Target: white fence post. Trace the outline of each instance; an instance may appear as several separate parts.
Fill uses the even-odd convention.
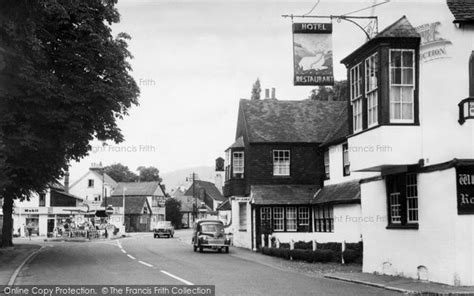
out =
[[[341,259],[342,264],[345,264],[344,259],[344,258],[343,254],[346,248],[346,243],[345,239],[342,243]]]
[[[280,242],[278,238],[276,238],[276,248],[280,248]]]
[[[317,247],[317,243],[316,240],[312,240],[312,247],[313,251],[316,251]]]
[[[271,247],[272,247],[271,241],[272,237],[271,235],[268,235],[268,243],[267,241],[268,245],[266,246]]]
[[[261,236],[262,247],[265,247],[265,236],[263,233]]]
[[[290,251],[293,250],[294,250],[294,242],[292,239],[290,242]],[[291,251],[290,253],[290,260],[294,260],[293,259],[291,255]]]

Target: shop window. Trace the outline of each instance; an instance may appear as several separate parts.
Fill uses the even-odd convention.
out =
[[[286,210],[286,231],[296,231],[297,229],[297,211],[296,207],[287,207]]]
[[[330,163],[329,154],[329,150],[325,150],[324,155],[324,160],[325,178],[326,180],[330,179]]]
[[[233,174],[233,178],[243,178],[244,174],[244,152],[233,152],[232,165]]]
[[[45,193],[40,193],[39,196],[39,207],[45,207],[46,195]]]
[[[349,176],[350,174],[350,168],[349,153],[348,144],[346,143],[342,145],[343,155],[343,176]]]
[[[362,130],[362,82],[361,67],[360,63],[350,69],[350,96],[352,108],[353,122],[353,128],[354,132]]]
[[[418,202],[417,179],[417,175],[414,173],[406,173],[402,174],[399,174],[387,176],[386,180],[388,203],[388,207],[389,227],[410,227],[408,228],[418,227]]]
[[[318,232],[334,232],[334,223],[333,210],[333,206],[329,205],[330,206],[321,206],[315,207],[314,212],[315,231]]]
[[[89,179],[88,182],[88,186],[89,188],[93,188],[94,186],[94,180],[93,179]]]
[[[245,203],[239,203],[239,230],[244,231],[248,230],[247,229],[247,204]]]
[[[290,151],[288,150],[273,150],[273,175],[276,176],[290,176]]]
[[[273,219],[274,223],[273,230],[276,231],[284,231],[284,208],[282,207],[276,207],[274,208],[273,209]]]
[[[414,101],[415,79],[415,63],[414,50],[408,49],[390,49],[390,62],[389,66],[390,76],[390,122],[394,123],[403,122],[414,123]]]
[[[378,122],[378,68],[378,54],[376,53],[366,59],[365,64],[365,81],[366,85],[365,90],[366,90],[367,106],[367,117],[368,127],[375,126]]]

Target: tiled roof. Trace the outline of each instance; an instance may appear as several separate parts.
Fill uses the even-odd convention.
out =
[[[196,196],[198,196],[198,193],[200,189],[204,189],[204,192],[211,198],[218,201],[225,201],[226,199],[220,192],[214,184],[210,182],[198,180],[195,180],[194,183],[195,188],[194,188]],[[192,196],[193,194],[193,185],[191,185],[185,193],[186,196]]]
[[[420,37],[420,35],[410,23],[406,17],[405,15],[398,20],[383,30],[374,37],[375,38],[398,37]]]
[[[456,23],[474,22],[474,0],[447,0],[447,4],[449,8],[455,19],[453,22]]]
[[[239,112],[243,112],[243,118],[250,142],[278,142],[293,143],[297,142],[308,143],[322,143],[327,135],[335,125],[337,116],[346,103],[338,101],[321,101],[309,100],[291,101],[269,100],[247,100],[241,99]]]
[[[149,207],[146,196],[137,196],[133,197],[129,196],[125,196],[125,214],[143,214],[143,209],[145,206]],[[110,205],[113,207],[123,207],[123,197],[121,196],[112,196],[107,198],[107,206]],[[102,207],[106,206],[105,205],[105,199],[102,203]],[[150,213],[150,209],[149,209],[149,213]]]
[[[334,129],[330,132],[324,141],[323,146],[334,144],[344,140],[350,133],[349,129],[349,125],[347,111],[347,104],[340,113],[337,120],[337,124]]]
[[[245,147],[244,143],[243,138],[241,135],[228,149],[237,148],[243,148]]]
[[[324,186],[320,191],[316,193],[315,197],[312,203],[315,204],[321,204],[330,203],[334,204],[353,203],[360,203],[360,189],[359,180],[354,180],[347,182],[336,184]]]
[[[104,177],[104,182],[108,184],[113,187],[115,187],[117,186],[117,182],[111,177],[106,173],[104,173],[103,179]],[[92,170],[90,170],[100,178],[102,179],[102,175],[100,171]]]
[[[251,185],[251,196],[253,203],[261,205],[296,205],[309,204],[312,200],[319,187],[314,185]]]
[[[219,210],[222,211],[230,211],[231,209],[231,204],[228,198],[227,200],[220,204],[217,208],[218,212]]]
[[[114,190],[111,195],[114,196],[122,196],[125,188],[125,196],[150,196],[155,195],[160,196],[164,196],[162,189],[159,182],[119,182]],[[155,192],[159,192],[156,195]]]

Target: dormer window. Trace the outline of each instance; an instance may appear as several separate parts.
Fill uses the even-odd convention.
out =
[[[390,49],[390,122],[406,122],[410,123],[414,122],[414,104],[415,76],[414,50],[408,49]]]
[[[353,67],[350,71],[350,95],[352,108],[353,120],[353,127],[354,131],[358,131],[362,130],[362,82],[361,67],[360,63]]]

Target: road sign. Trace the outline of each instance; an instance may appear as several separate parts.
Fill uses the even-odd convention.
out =
[[[106,214],[109,215],[110,215],[114,213],[114,210],[112,206],[108,206],[106,209]]]

